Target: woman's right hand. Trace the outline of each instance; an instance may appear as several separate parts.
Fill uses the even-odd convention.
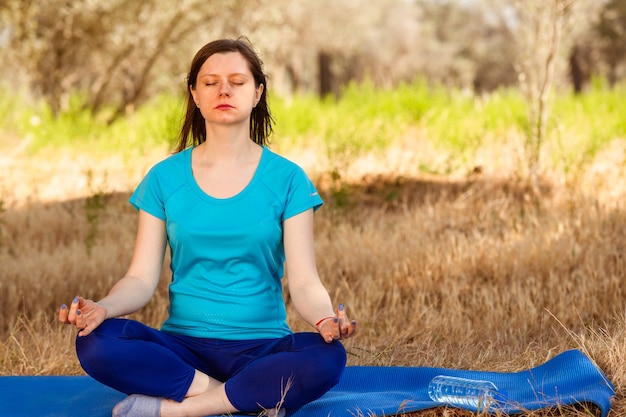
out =
[[[63,323],[69,324],[79,329],[78,336],[86,336],[99,326],[107,317],[107,310],[102,306],[91,300],[85,299],[77,295],[72,302],[69,308],[64,304],[61,307],[59,311],[59,321]]]

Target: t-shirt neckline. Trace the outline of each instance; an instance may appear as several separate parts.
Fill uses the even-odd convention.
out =
[[[252,187],[257,180],[258,176],[260,176],[261,169],[264,164],[268,150],[266,146],[262,146],[262,153],[254,173],[247,185],[239,192],[229,197],[223,198],[214,197],[203,190],[197,182],[193,173],[192,164],[192,154],[193,150],[197,145],[186,150],[188,151],[185,159],[186,163],[186,174],[191,185],[195,192],[205,199],[217,203],[227,203],[244,196]]]

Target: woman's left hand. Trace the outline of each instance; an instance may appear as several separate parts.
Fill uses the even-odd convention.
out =
[[[316,329],[327,343],[330,343],[334,340],[340,340],[348,338],[354,335],[356,331],[356,321],[350,321],[348,318],[343,305],[339,305],[336,317],[328,317],[319,322],[316,326]]]

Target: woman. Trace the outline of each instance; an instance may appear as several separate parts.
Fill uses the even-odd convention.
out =
[[[129,200],[140,212],[134,255],[126,275],[98,302],[76,297],[69,307],[61,306],[58,319],[79,329],[76,345],[79,361],[86,372],[99,381],[130,395],[113,409],[113,416],[198,416],[243,412],[264,412],[275,415],[279,409],[299,407],[323,395],[338,382],[346,363],[346,352],[339,340],[354,335],[357,322],[350,322],[342,305],[335,314],[328,292],[321,283],[315,263],[313,235],[313,213],[323,202],[302,169],[266,148],[272,120],[267,103],[267,86],[260,59],[245,39],[213,41],[196,52],[188,76],[187,112],[175,154],[153,166]],[[146,306],[157,287],[167,243],[170,247],[172,278],[169,289],[170,300],[169,315],[159,331],[135,321],[119,318]],[[316,329],[317,333],[292,333],[287,324],[281,284],[285,261],[290,296],[299,315]]]

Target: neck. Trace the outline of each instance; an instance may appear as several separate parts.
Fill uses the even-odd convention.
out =
[[[253,142],[249,137],[249,129],[233,129],[232,127],[211,125],[207,127],[206,141],[199,146],[199,155],[203,161],[214,163],[226,163],[245,160],[251,157],[258,149],[258,145]]]

